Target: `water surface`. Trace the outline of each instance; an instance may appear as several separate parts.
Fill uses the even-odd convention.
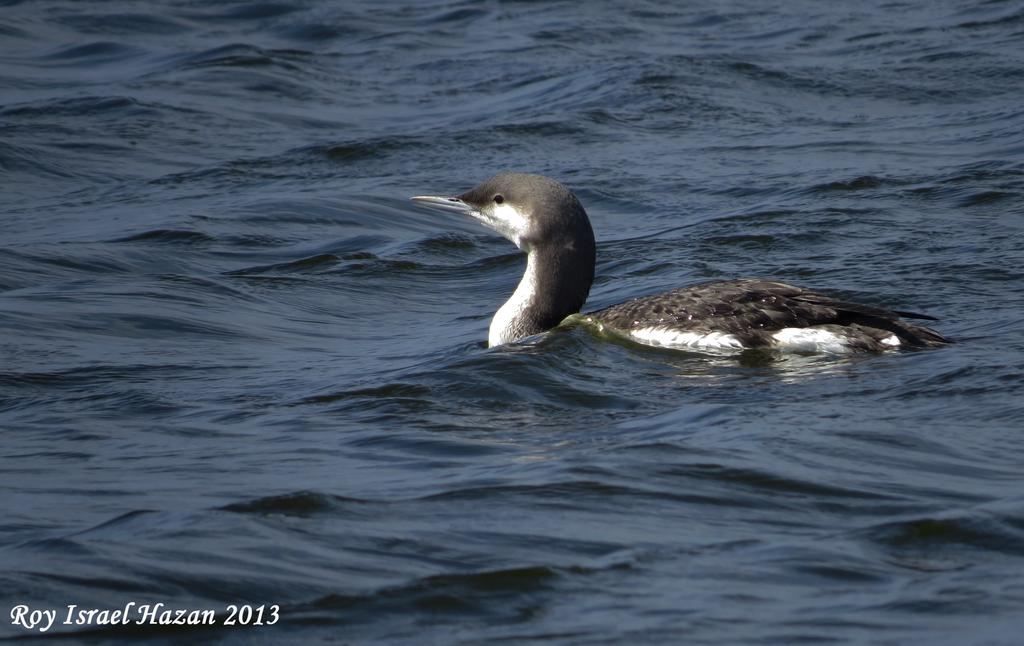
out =
[[[278,604],[280,622],[264,627],[55,626],[108,639],[432,643],[842,643],[1015,644],[1024,625],[1024,11],[1018,2],[716,3],[423,2],[41,2],[5,2],[0,20],[0,380],[1,471],[0,576],[4,606],[120,608],[131,602],[223,611],[228,604]],[[589,211],[599,243],[590,310],[686,282],[743,276],[773,277],[872,304],[931,313],[956,344],[940,350],[851,357],[751,354],[723,357],[657,351],[608,342],[576,327],[499,349],[484,349],[489,318],[517,283],[525,261],[507,241],[457,216],[415,209],[408,195],[457,193],[508,168],[549,174],[571,186]],[[5,618],[0,636],[29,635]]]

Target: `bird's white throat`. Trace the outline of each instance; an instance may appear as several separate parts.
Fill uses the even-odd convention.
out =
[[[524,314],[530,306],[536,292],[538,281],[538,273],[536,257],[534,253],[529,253],[527,257],[527,264],[525,272],[515,291],[496,313],[493,318],[489,329],[488,346],[492,347],[518,340],[522,336],[518,331],[521,326],[520,322]]]
[[[527,252],[522,239],[529,226],[529,221],[526,215],[506,202],[500,204],[492,204],[488,207],[479,211],[477,218],[484,224],[508,239],[521,249]]]

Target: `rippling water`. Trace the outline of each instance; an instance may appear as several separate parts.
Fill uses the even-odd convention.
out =
[[[156,638],[433,643],[529,642],[848,643],[1016,644],[1024,624],[1024,11],[1018,2],[730,3],[333,2],[7,2],[0,16],[0,355],[2,637],[31,634],[8,617],[12,609],[119,608],[130,602],[223,612],[228,604],[278,604],[280,621],[263,627],[55,625],[53,631]],[[755,354],[715,357],[620,346],[573,327],[512,347],[484,350],[488,320],[518,280],[524,261],[507,242],[465,220],[411,207],[410,194],[456,193],[505,168],[547,173],[569,184],[587,207],[599,241],[598,277],[588,308],[703,279],[766,275],[871,303],[932,313],[957,344],[940,350],[848,358]]]

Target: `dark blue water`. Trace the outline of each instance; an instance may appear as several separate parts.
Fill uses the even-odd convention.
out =
[[[50,631],[174,641],[398,643],[641,643],[1018,644],[1024,623],[1024,9],[1020,2],[729,3],[491,2],[424,3],[51,1],[0,2],[0,596],[0,638],[38,634],[11,619],[18,605],[61,614]],[[932,313],[955,346],[927,351],[856,357],[674,354],[615,344],[575,327],[517,346],[485,350],[488,321],[519,279],[525,261],[508,242],[469,221],[412,207],[408,195],[457,193],[507,168],[544,173],[569,184],[589,210],[599,242],[598,276],[588,309],[697,280],[766,275],[872,304]],[[176,609],[213,609],[222,623],[229,604],[279,606],[277,623],[260,626],[63,625],[68,605],[107,610],[159,602]]]

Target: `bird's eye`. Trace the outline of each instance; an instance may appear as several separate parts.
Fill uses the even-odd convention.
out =
[[[497,194],[493,197],[493,201],[497,204],[501,204],[504,202],[504,198],[501,194]]]

